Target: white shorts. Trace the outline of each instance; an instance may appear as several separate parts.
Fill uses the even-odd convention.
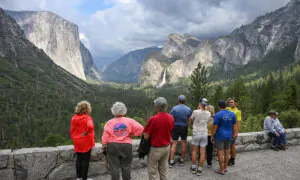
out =
[[[208,137],[207,133],[203,133],[199,134],[193,134],[192,139],[192,145],[203,147],[207,147],[206,146],[208,142]]]

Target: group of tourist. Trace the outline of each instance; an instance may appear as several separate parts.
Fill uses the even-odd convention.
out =
[[[197,175],[201,175],[205,158],[207,162],[207,168],[212,168],[212,155],[215,148],[217,152],[219,164],[219,169],[214,171],[223,176],[227,171],[227,166],[231,166],[235,165],[236,150],[235,145],[235,141],[238,135],[241,119],[241,112],[237,107],[235,99],[219,100],[218,105],[219,112],[215,113],[213,106],[208,106],[208,102],[206,98],[201,98],[197,109],[193,111],[189,107],[184,104],[186,100],[184,95],[178,96],[178,105],[174,106],[169,114],[166,112],[168,104],[166,98],[160,97],[154,100],[154,106],[157,113],[149,118],[145,128],[133,119],[125,117],[127,110],[125,104],[117,102],[112,106],[111,111],[115,118],[108,121],[104,127],[102,138],[102,151],[106,156],[112,180],[117,180],[121,177],[119,172],[120,168],[123,180],[127,180],[131,179],[131,166],[133,158],[132,151],[132,137],[142,135],[145,141],[149,140],[151,145],[150,150],[147,156],[147,165],[149,180],[161,179],[164,180],[168,179],[168,169],[173,167],[177,163],[182,166],[184,162],[187,147],[186,143],[189,125],[192,125],[192,159],[191,172]],[[76,164],[77,180],[87,180],[91,150],[94,145],[94,126],[92,118],[90,116],[92,109],[90,103],[83,101],[78,103],[75,109],[75,114],[71,121],[71,136],[77,156]],[[270,112],[265,121],[265,129],[270,135],[276,137],[272,146],[273,149],[287,148],[286,143],[286,132],[276,117],[276,112]],[[176,147],[180,137],[181,143],[181,156],[175,162]],[[200,146],[200,156],[197,168],[197,155]],[[280,145],[283,140],[283,146]]]

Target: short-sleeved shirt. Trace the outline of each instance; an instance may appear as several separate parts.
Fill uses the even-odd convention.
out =
[[[175,126],[187,126],[188,124],[188,119],[191,117],[192,113],[192,109],[187,106],[183,104],[179,104],[179,105],[174,106],[171,111],[170,113],[173,117],[174,118]]]
[[[236,120],[240,122],[242,119],[241,112],[236,106],[235,108],[227,107],[226,109],[234,113],[236,117]]]
[[[217,130],[214,137],[217,140],[230,140],[232,139],[233,131],[233,125],[236,124],[236,118],[234,113],[228,110],[222,110],[215,114],[214,118],[214,122],[213,124],[218,126]]]
[[[144,130],[144,132],[150,135],[151,143],[152,146],[159,147],[167,146],[170,144],[171,140],[171,134],[172,130],[174,127],[174,121],[173,117],[169,114],[165,112],[161,112],[153,116],[150,117]]]
[[[194,110],[192,114],[191,118],[193,121],[193,134],[196,133],[207,133],[208,131],[207,126],[209,121],[211,117],[211,113],[209,111],[205,111],[198,109],[200,110]]]

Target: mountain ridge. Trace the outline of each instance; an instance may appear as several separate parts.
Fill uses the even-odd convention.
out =
[[[168,66],[156,63],[156,67],[150,67],[153,69],[162,69],[161,67],[167,68],[168,77],[167,82],[172,83],[177,82],[182,77],[188,77],[196,66],[200,62],[210,69],[210,74],[218,73],[220,71],[228,72],[247,65],[249,62],[262,60],[266,56],[274,51],[278,51],[295,43],[297,44],[296,50],[293,54],[295,62],[300,60],[299,46],[300,36],[300,0],[293,0],[285,6],[273,12],[267,13],[266,15],[258,17],[251,23],[235,29],[227,35],[215,39],[207,40],[201,40],[199,44],[193,52],[189,53],[180,53],[184,55],[174,59]],[[143,77],[146,76],[160,77],[161,71],[157,72],[146,68],[151,65],[146,62],[142,68],[145,72],[141,71],[140,76],[139,83],[143,85],[148,85],[157,86],[161,80],[160,78],[153,79],[150,77]],[[179,46],[171,43],[170,35],[164,46],[162,52],[166,49],[175,49]],[[155,61],[161,62],[160,58]],[[153,58],[150,62],[154,62]]]

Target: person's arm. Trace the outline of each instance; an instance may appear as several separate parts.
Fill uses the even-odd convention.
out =
[[[219,126],[214,124],[213,126],[212,133],[211,140],[212,144],[214,141],[214,137],[216,133],[218,127]]]
[[[171,114],[173,118],[175,118],[174,115],[175,117],[175,112],[174,108],[172,108],[170,114]]]
[[[74,137],[73,139],[74,134],[73,121],[72,123],[73,119],[71,119],[70,132],[70,136],[73,141]]]
[[[153,130],[152,126],[153,126],[152,118],[150,117],[147,123],[145,128],[144,129],[143,136],[144,134],[144,139],[147,140],[148,140],[151,134],[151,133]]]
[[[101,140],[102,144],[102,149],[107,145],[111,135],[110,134],[108,128],[109,124],[107,123],[109,123],[108,121],[104,127],[104,131],[102,137],[102,142]]]
[[[132,121],[133,123],[132,122],[133,128],[132,135],[135,136],[141,136],[144,130],[144,127],[139,123],[134,120]]]
[[[233,112],[233,125],[232,123],[233,127],[232,126],[233,130],[233,134],[232,138],[234,139],[238,136],[237,121],[235,114]]]
[[[211,140],[212,144],[214,141],[214,137],[217,131],[219,123],[219,120],[217,116],[214,116],[213,126]]]
[[[88,133],[92,132],[94,128],[94,126],[93,119],[90,117],[89,116],[87,123],[87,131],[86,129],[87,133]]]
[[[286,134],[286,130],[285,129],[279,120],[278,118],[277,120],[282,132]]]
[[[149,139],[150,135],[145,132],[142,134],[144,135],[144,139],[147,140]]]
[[[276,128],[275,125],[276,127],[276,122],[271,123],[273,122],[271,122],[273,120],[271,119],[270,118],[270,128],[271,132],[276,134],[276,136],[280,136],[280,135],[277,131],[276,133]],[[276,120],[277,119],[274,120],[275,122]]]
[[[233,139],[234,139],[238,137],[238,133],[237,126],[236,124],[233,124],[233,133],[234,131],[233,135]]]
[[[241,113],[241,111],[239,110],[236,117],[237,125],[237,132],[239,132],[242,118]]]
[[[190,126],[192,122],[192,118],[190,117],[188,120],[188,126]]]
[[[191,125],[195,117],[194,112],[191,113],[193,114],[189,117],[188,122],[188,126]]]

